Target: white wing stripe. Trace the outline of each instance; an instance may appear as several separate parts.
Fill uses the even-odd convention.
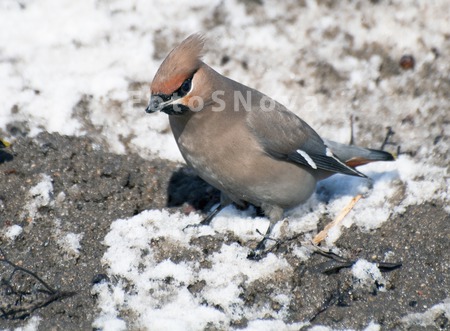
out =
[[[313,160],[305,151],[299,149],[295,151],[300,154],[306,161],[311,168],[316,169],[317,169],[317,165],[316,164]]]

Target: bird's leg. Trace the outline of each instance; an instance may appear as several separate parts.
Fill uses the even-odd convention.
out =
[[[247,256],[248,259],[256,261],[261,259],[267,254],[269,250],[266,250],[266,243],[268,240],[272,240],[277,241],[277,240],[270,237],[273,228],[276,223],[277,222],[273,223],[271,222],[264,235],[261,241],[259,242],[254,250],[251,250]],[[257,231],[258,233],[262,234],[261,232]]]
[[[224,208],[230,204],[232,203],[232,201],[228,196],[221,192],[221,201],[200,223],[196,224],[190,224],[186,226],[183,230],[187,228],[194,227],[202,226],[205,225],[209,225],[214,217]]]
[[[221,204],[223,203],[219,203],[212,211],[211,210],[207,216],[199,223],[194,224],[190,224],[186,225],[183,229],[183,231],[187,229],[188,228],[194,228],[205,225],[209,225],[214,217],[224,208],[227,207]]]
[[[264,203],[261,207],[266,215],[270,219],[270,223],[261,241],[257,245],[255,249],[248,254],[248,258],[254,260],[258,260],[262,258],[264,254],[266,247],[266,242],[271,239],[270,235],[276,223],[281,220],[284,212],[282,208],[276,206],[270,205],[264,205]]]
[[[212,220],[225,206],[220,203],[197,225],[209,225]]]
[[[220,203],[199,223],[193,224],[189,224],[183,228],[183,231],[188,228],[195,227],[197,227],[205,225],[209,225],[212,220],[225,206],[224,206]]]
[[[271,231],[272,233],[273,228],[276,223],[272,224],[272,222],[271,222],[264,235],[262,240],[258,243],[255,249],[255,251],[259,251],[261,252],[266,248],[266,244],[267,240],[271,239],[270,237]]]

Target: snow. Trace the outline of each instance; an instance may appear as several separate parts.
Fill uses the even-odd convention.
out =
[[[57,242],[58,244],[64,252],[70,256],[77,257],[79,257],[80,253],[81,244],[80,242],[85,234],[81,233],[77,234],[73,233],[68,233],[63,236],[59,238],[58,238]]]
[[[247,327],[241,330],[248,331],[278,331],[276,330],[293,331],[299,330],[304,326],[308,324],[306,323],[295,323],[290,325],[286,325],[280,321],[272,320],[266,321],[268,320],[254,320],[256,321],[251,321]]]
[[[30,318],[23,327],[19,327],[14,329],[16,331],[38,331],[39,326],[41,319],[41,318],[37,316],[34,316]]]
[[[127,307],[133,310],[138,317],[128,327],[143,327],[150,325],[159,330],[193,330],[202,329],[208,324],[223,326],[243,316],[256,320],[271,311],[268,307],[262,307],[258,310],[244,308],[238,294],[243,293],[240,284],[249,284],[259,279],[272,276],[280,272],[292,272],[288,263],[272,254],[257,264],[247,259],[248,248],[232,243],[223,245],[219,251],[208,256],[205,262],[209,264],[211,268],[201,268],[196,259],[176,263],[170,260],[173,252],[158,251],[158,241],[171,241],[176,252],[191,251],[190,241],[198,236],[212,234],[211,228],[206,227],[183,231],[187,225],[200,222],[197,215],[185,216],[178,214],[170,214],[166,211],[150,210],[129,219],[116,220],[112,225],[110,233],[105,237],[105,243],[109,248],[103,258],[103,263],[108,266],[109,272],[122,279],[114,288],[103,284],[96,285],[94,292],[101,293],[99,305],[103,311],[93,325],[105,328],[106,323],[119,320],[117,308],[123,309]],[[223,224],[216,227],[213,223],[214,230],[218,232],[237,231],[244,238],[250,237],[248,227],[238,225],[237,229],[231,225],[227,229]],[[197,282],[205,282],[205,286],[198,296],[192,295],[186,287]],[[119,307],[111,307],[111,302],[117,302],[117,288],[125,297],[119,300]],[[289,301],[289,291],[277,297],[280,302]],[[239,222],[239,215],[235,210],[234,219]],[[132,291],[126,291],[125,287],[133,287]],[[259,236],[253,231],[253,240]],[[283,316],[286,312],[280,310],[279,315]],[[222,310],[217,310],[214,306],[220,306]],[[200,254],[194,250],[191,255]]]
[[[48,174],[42,173],[39,176],[41,180],[36,185],[31,187],[27,195],[27,202],[25,208],[27,215],[31,221],[35,221],[39,216],[39,208],[46,207],[52,208],[56,202],[60,204],[64,202],[65,198],[65,192],[59,192],[55,199],[53,185],[51,177]],[[80,243],[85,233],[67,233],[61,230],[61,221],[55,217],[53,232],[54,238],[61,249],[69,258],[78,258],[80,254],[81,243]],[[23,229],[18,225],[13,225],[8,228],[5,234],[8,239],[13,240],[20,235]],[[72,188],[76,191],[76,186]]]
[[[50,176],[46,174],[41,174],[41,181],[30,189],[28,194],[29,200],[25,208],[28,212],[28,216],[34,219],[38,214],[39,208],[43,207],[50,206],[54,203],[53,196],[53,187],[52,180]]]
[[[406,327],[410,327],[414,325],[420,326],[424,328],[430,326],[436,326],[436,322],[439,316],[442,316],[448,320],[450,317],[450,297],[441,303],[435,305],[422,313],[412,313],[402,318],[402,322],[404,323]]]
[[[4,235],[8,240],[13,241],[23,232],[23,228],[20,225],[14,224],[10,226],[6,228],[7,229],[3,231],[4,233]]]
[[[304,233],[307,240],[318,228],[320,218],[326,211],[332,219],[357,193],[364,196],[347,216],[341,226],[331,229],[325,244],[332,247],[343,231],[354,225],[365,231],[376,230],[396,214],[402,214],[408,206],[436,199],[448,205],[450,200],[448,164],[436,162],[435,155],[448,153],[449,141],[433,142],[439,134],[450,135],[450,125],[441,118],[448,115],[450,106],[444,92],[424,93],[413,77],[433,65],[443,76],[423,79],[423,84],[436,84],[436,91],[446,91],[444,75],[450,71],[448,56],[448,25],[450,14],[447,1],[429,1],[377,3],[355,1],[336,4],[339,10],[308,0],[300,9],[296,2],[268,0],[261,6],[254,4],[256,14],[249,14],[249,5],[241,1],[179,1],[174,7],[161,0],[70,1],[66,0],[12,1],[0,2],[0,78],[0,111],[0,130],[10,142],[15,138],[8,135],[7,126],[17,122],[25,122],[32,136],[43,130],[71,135],[90,135],[100,139],[115,153],[135,152],[144,157],[182,161],[164,114],[146,115],[143,110],[149,97],[148,84],[167,52],[191,32],[204,31],[209,39],[204,61],[227,76],[256,88],[285,104],[325,137],[346,143],[350,135],[349,116],[356,118],[355,133],[357,140],[371,147],[379,146],[387,126],[392,126],[403,151],[415,151],[415,156],[400,155],[396,162],[372,164],[359,168],[374,181],[337,175],[320,183],[316,194],[303,205],[288,211],[285,220],[275,226],[273,237]],[[119,279],[116,283],[96,285],[93,290],[98,296],[99,314],[93,326],[109,330],[142,329],[151,324],[154,330],[197,330],[211,324],[221,329],[243,316],[249,320],[246,330],[281,330],[299,329],[301,325],[284,323],[285,311],[261,307],[259,311],[243,306],[239,297],[241,285],[271,276],[280,271],[291,272],[284,258],[271,255],[256,264],[247,260],[248,246],[259,239],[256,229],[264,232],[268,225],[267,218],[250,218],[250,212],[228,207],[217,216],[209,227],[183,229],[186,225],[200,222],[199,215],[171,215],[167,211],[149,210],[128,219],[111,220],[111,230],[105,239],[106,251],[103,261],[110,277]],[[167,240],[179,251],[190,250],[190,239],[216,234],[233,234],[243,245],[224,244],[207,258],[208,268],[203,268],[196,260],[176,262],[170,260],[170,252],[155,253],[152,248],[158,240]],[[51,176],[43,174],[40,182],[29,191],[26,208],[31,218],[38,216],[39,208],[54,204]],[[380,70],[387,56],[395,62],[406,53],[415,54],[416,64],[414,71],[384,77],[379,82]],[[356,280],[383,283],[375,266],[361,259],[352,269]],[[59,244],[68,255],[78,256],[83,234],[57,232]],[[334,83],[334,78],[321,83],[319,68],[327,64],[343,83]],[[410,318],[411,323],[421,323],[438,309],[448,309],[448,301],[442,307]],[[199,281],[207,283],[199,295],[190,293],[185,287]],[[21,227],[13,224],[5,235],[13,241],[20,233]],[[307,260],[311,252],[298,247],[293,254]],[[367,59],[363,51],[383,45],[381,49]],[[289,303],[290,292],[277,293],[280,302]],[[379,327],[374,321],[366,329],[375,331]],[[263,319],[265,313],[271,313],[277,320]],[[228,62],[220,63],[224,54],[230,57]],[[324,84],[329,94],[318,92]],[[436,58],[433,48],[445,55]],[[57,196],[56,203],[63,201],[65,196]],[[133,317],[124,318],[125,310]],[[313,330],[330,329],[316,326]]]
[[[355,279],[356,287],[371,288],[374,286],[380,290],[380,291],[384,291],[384,286],[386,282],[381,273],[381,272],[375,263],[368,262],[368,261],[363,259],[359,259],[352,267],[352,274]]]
[[[381,330],[381,326],[373,321],[372,321],[361,331],[379,331]],[[315,326],[313,327],[308,329],[308,330],[315,331],[333,331],[333,329],[329,327],[323,326]],[[345,331],[353,331],[353,329],[345,329]]]

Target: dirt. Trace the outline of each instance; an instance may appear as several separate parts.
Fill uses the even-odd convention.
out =
[[[192,208],[209,208],[218,198],[217,192],[198,179],[186,169],[180,169],[180,165],[160,160],[147,161],[135,155],[116,155],[105,152],[92,141],[86,138],[67,137],[54,134],[43,133],[35,139],[19,138],[10,149],[0,149],[0,247],[8,260],[35,273],[52,287],[64,291],[74,291],[76,296],[56,302],[34,312],[43,318],[39,328],[47,330],[89,330],[95,315],[95,298],[89,293],[93,284],[102,279],[105,272],[100,262],[106,248],[101,244],[113,220],[132,216],[146,209],[170,206],[189,212],[189,201],[193,201]],[[27,203],[30,198],[28,191],[42,180],[42,174],[50,175],[53,186],[53,196],[57,203],[39,208],[38,213],[32,218],[27,211]],[[58,237],[67,233],[84,233],[80,256],[72,256],[60,248]],[[3,234],[10,226],[18,224],[24,229],[16,240],[11,241]],[[3,303],[18,300],[19,296],[10,293],[3,283],[0,294]],[[0,329],[23,325],[23,320],[0,319]],[[35,287],[36,283],[20,278],[13,281],[17,287]],[[13,272],[10,267],[0,263],[2,280],[6,278]],[[37,296],[27,301],[37,301]],[[189,192],[185,198],[181,192]],[[65,192],[64,199],[59,193]]]
[[[68,137],[44,132],[35,138],[19,137],[11,148],[0,150],[0,246],[5,257],[15,264],[33,272],[43,280],[56,292],[75,292],[72,296],[57,299],[35,310],[29,309],[30,315],[42,317],[39,330],[92,330],[92,323],[97,313],[95,296],[91,293],[92,285],[108,277],[101,261],[105,248],[102,242],[113,220],[132,216],[146,209],[167,208],[187,213],[197,210],[208,210],[218,199],[218,192],[181,165],[161,160],[145,160],[136,155],[117,155],[108,153],[99,145],[86,137]],[[352,281],[351,271],[346,267],[328,275],[324,273],[323,263],[331,263],[328,258],[315,254],[306,263],[294,258],[290,251],[294,245],[282,246],[275,253],[284,255],[295,268],[296,273],[254,282],[243,289],[242,300],[248,305],[270,304],[275,311],[279,304],[272,295],[278,286],[288,286],[294,295],[289,308],[291,322],[310,320],[312,325],[325,325],[335,328],[363,328],[374,320],[384,329],[418,330],[417,326],[410,326],[401,318],[410,313],[422,312],[450,296],[450,234],[448,227],[450,216],[439,203],[429,202],[422,205],[410,206],[405,213],[391,220],[376,231],[363,233],[355,227],[347,229],[336,244],[349,259],[386,260],[386,252],[395,258],[392,262],[401,262],[402,266],[384,274],[386,286],[358,287]],[[12,279],[7,280],[13,269],[4,263],[0,263],[2,280],[0,296],[3,310],[8,302],[10,311],[39,302],[45,303],[48,293],[36,291],[44,286],[31,276],[17,271]],[[30,189],[42,180],[42,173],[51,177],[55,203],[40,207],[32,217],[27,207]],[[231,236],[223,237],[218,235],[198,238],[191,244],[202,248],[203,254],[211,254],[226,241],[233,240]],[[70,254],[62,248],[57,238],[68,233],[84,233],[79,254]],[[450,321],[443,315],[436,318],[429,330],[450,330]],[[7,329],[24,325],[26,320],[13,318],[0,319],[0,329]],[[14,224],[20,225],[24,231],[12,242],[3,234]],[[205,284],[197,283],[188,287],[192,294],[200,291]],[[233,328],[245,327],[247,320],[234,321]],[[165,254],[170,254],[171,250],[163,246]],[[180,261],[191,257],[177,256]],[[183,255],[174,248],[173,254]]]

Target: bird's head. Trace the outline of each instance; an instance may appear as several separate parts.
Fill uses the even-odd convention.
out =
[[[151,97],[145,112],[150,113],[158,111],[164,112],[170,115],[180,115],[192,110],[199,110],[198,105],[202,98],[200,86],[204,83],[202,81],[203,77],[199,70],[204,64],[201,60],[202,52],[205,40],[201,34],[193,34],[186,39],[169,53],[159,68],[155,76],[151,85]]]

